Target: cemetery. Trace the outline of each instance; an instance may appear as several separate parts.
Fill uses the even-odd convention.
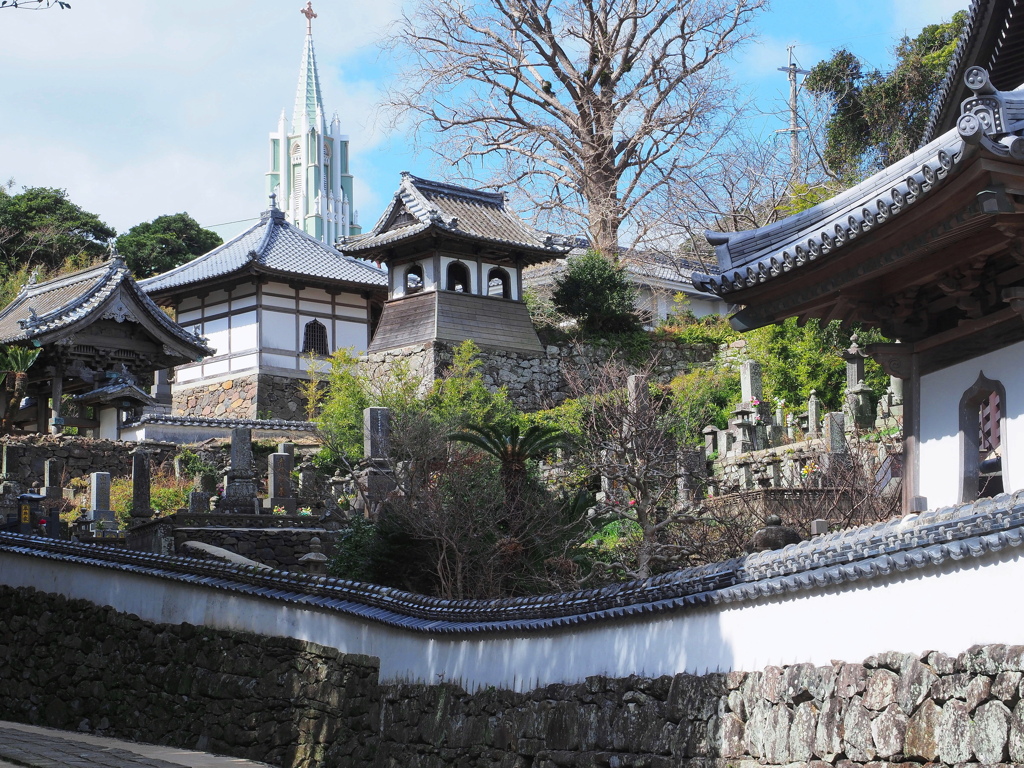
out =
[[[323,114],[308,5],[296,114],[270,135],[269,206],[246,232],[173,268],[137,281],[121,256],[41,281],[33,276],[0,314],[0,343],[8,345],[0,460],[0,720],[213,752],[287,768],[341,767],[668,768],[995,766],[1024,765],[1024,614],[1011,601],[1024,566],[1024,245],[1024,100],[1015,50],[1023,30],[1015,0],[975,0],[921,147],[841,191],[759,226],[706,233],[715,261],[690,270],[694,298],[730,312],[730,327],[741,334],[784,322],[842,329],[841,391],[812,390],[789,404],[773,393],[752,345],[730,336],[680,340],[654,331],[633,349],[553,329],[543,342],[527,299],[529,275],[569,270],[577,239],[543,232],[516,213],[507,194],[404,174],[378,221],[364,232],[353,209],[347,137]]]

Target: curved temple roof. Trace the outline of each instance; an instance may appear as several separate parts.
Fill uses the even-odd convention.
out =
[[[535,260],[559,257],[570,249],[561,239],[535,230],[508,208],[503,194],[473,189],[419,178],[403,171],[400,187],[382,216],[368,233],[343,240],[339,247],[346,253],[371,252],[410,238],[433,228],[446,234],[490,242],[497,245],[548,253]]]
[[[966,72],[965,81],[975,95],[963,102],[958,125],[916,152],[830,200],[768,226],[736,233],[706,232],[707,240],[714,246],[722,274],[693,273],[695,287],[723,296],[776,278],[783,274],[831,256],[846,245],[887,224],[954,176],[967,158],[979,147],[998,157],[1024,160],[1024,140],[1019,135],[1024,127],[1024,92],[1003,92],[995,90],[984,70],[975,66]]]
[[[376,267],[340,253],[287,222],[284,213],[275,206],[263,213],[258,223],[233,239],[185,264],[162,274],[140,281],[139,285],[149,294],[167,294],[183,287],[253,269],[297,278],[307,277],[327,282],[379,287],[387,286],[387,274]]]
[[[120,291],[161,328],[186,348],[195,360],[213,353],[204,340],[181,327],[153,302],[132,278],[129,270],[118,257],[97,266],[40,283],[29,283],[7,307],[0,311],[0,343],[35,342],[42,344],[57,336],[65,335],[97,313],[120,313],[123,320],[127,308],[114,306]]]

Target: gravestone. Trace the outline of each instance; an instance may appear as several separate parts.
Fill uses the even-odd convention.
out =
[[[151,506],[151,479],[149,454],[141,449],[136,449],[131,453],[132,459],[132,505],[131,516],[134,521],[141,521],[153,517],[153,510]]]
[[[62,485],[62,479],[64,472],[64,462],[58,459],[52,458],[44,460],[44,478],[43,487],[41,491],[42,495],[49,499],[63,499],[64,495],[64,489]]]
[[[709,425],[701,431],[704,436],[705,450],[708,455],[717,451],[718,451],[719,429],[713,425]]]
[[[258,511],[259,506],[256,481],[253,469],[253,459],[251,435],[251,428],[233,428],[231,439],[230,466],[225,476],[225,489],[218,507],[219,511],[232,514],[252,514]]]
[[[296,446],[295,443],[286,441],[279,444],[277,451],[279,453],[284,453],[288,454],[294,458],[295,454],[295,450]]]
[[[845,419],[844,414],[836,412],[832,412],[825,415],[823,427],[823,436],[825,443],[826,450],[831,453],[844,454],[848,452],[848,447],[845,430]]]
[[[370,507],[369,513],[372,518],[375,514],[375,506],[384,500],[396,487],[387,459],[390,451],[390,409],[381,407],[364,408],[364,452],[366,459],[366,467],[357,479],[357,483],[362,490]]]
[[[94,529],[99,537],[116,535],[118,529],[115,513],[111,508],[110,499],[111,477],[110,473],[104,472],[95,472],[90,474],[90,507],[89,512],[94,524]]]
[[[382,407],[369,407],[364,410],[364,456],[368,459],[383,459],[388,457],[390,442],[390,409]]]
[[[807,423],[807,427],[806,432],[808,437],[819,437],[821,434],[821,405],[816,395],[816,390],[812,389],[810,395],[808,402]]]
[[[292,491],[293,454],[283,452],[270,454],[268,458],[268,497],[264,502],[265,508],[272,511],[280,506],[288,514],[296,513],[297,500]]]
[[[741,384],[741,398],[744,403],[750,403],[754,400],[761,401],[763,392],[762,386],[762,374],[760,364],[755,361],[748,360],[742,363],[740,368]]]

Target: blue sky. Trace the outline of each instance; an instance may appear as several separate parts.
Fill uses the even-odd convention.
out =
[[[267,206],[264,191],[268,135],[283,108],[291,115],[305,26],[298,0],[73,0],[71,10],[0,10],[0,180],[14,179],[17,186],[63,186],[75,201],[122,231],[162,214],[184,211],[228,237]],[[373,43],[400,10],[401,0],[318,0],[313,30],[327,112],[337,111],[351,140],[351,166],[356,178],[355,204],[364,227],[370,227],[397,186],[399,170],[442,177],[444,172],[427,150],[412,148],[407,136],[389,135],[373,109],[392,73],[389,59]],[[947,19],[968,0],[777,0],[755,22],[759,36],[734,58],[735,81],[766,109],[782,107],[787,78],[775,68],[786,65],[786,46],[795,44],[798,61],[805,69],[843,45],[883,70],[892,64],[888,51],[902,33],[915,34],[925,24]]]

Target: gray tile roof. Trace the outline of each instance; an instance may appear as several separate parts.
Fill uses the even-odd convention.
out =
[[[686,292],[697,291],[689,277],[703,267],[684,259],[678,259],[658,251],[622,251],[619,256],[631,281],[639,285],[648,285],[653,281],[671,284],[663,287]],[[523,272],[524,282],[528,285],[548,285],[565,270],[567,259],[585,252],[584,248],[574,248],[566,257],[527,267]],[[713,264],[705,268],[713,269]]]
[[[71,397],[74,401],[89,404],[99,402],[105,403],[117,399],[129,399],[147,405],[152,405],[156,403],[155,399],[135,384],[130,382],[120,381]]]
[[[923,138],[923,145],[953,127],[960,115],[960,103],[970,95],[964,79],[967,68],[979,66],[987,70],[995,86],[1002,90],[1012,90],[1024,83],[1024,0],[973,0],[968,11],[968,19],[949,65]]]
[[[962,137],[953,129],[916,152],[839,195],[809,209],[764,227],[733,233],[707,232],[707,239],[714,246],[721,273],[716,276],[694,271],[691,278],[697,288],[722,295],[774,279],[783,274],[834,256],[846,245],[887,224],[948,180],[962,167],[966,154]]]
[[[537,260],[556,257],[568,251],[569,245],[559,238],[539,232],[506,207],[505,195],[418,178],[403,171],[400,187],[382,216],[368,233],[343,240],[339,247],[347,253],[371,252],[433,229],[452,235],[484,241],[495,244],[539,252]]]
[[[78,563],[111,571],[144,574],[163,579],[241,594],[262,596],[279,603],[356,617],[411,631],[439,635],[534,631],[614,621],[623,617],[684,612],[709,606],[775,599],[855,582],[863,587],[890,582],[900,573],[929,575],[953,568],[973,568],[972,562],[1024,546],[1024,490],[824,535],[779,549],[697,567],[685,568],[645,579],[567,593],[488,600],[445,600],[369,584],[284,571],[255,571],[247,567],[0,532],[0,551],[46,560]],[[165,519],[142,525],[165,524]]]
[[[380,287],[387,287],[387,277],[384,271],[339,252],[288,223],[283,212],[276,207],[264,212],[257,224],[228,242],[189,262],[165,273],[140,281],[139,285],[150,294],[165,294],[181,288],[235,273],[247,268],[284,275],[304,276],[330,282]]]
[[[45,343],[53,337],[70,331],[93,317],[97,319],[113,304],[118,293],[178,341],[184,343],[196,359],[213,353],[201,338],[180,327],[142,291],[132,277],[124,262],[117,258],[96,266],[40,283],[28,283],[12,302],[0,312],[0,343],[10,343],[34,341]]]

